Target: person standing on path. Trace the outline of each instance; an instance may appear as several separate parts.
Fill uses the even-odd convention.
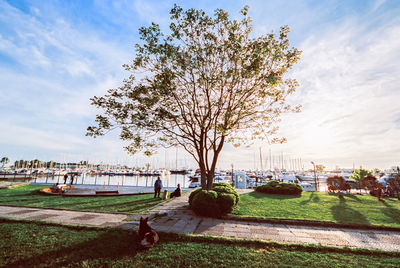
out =
[[[68,177],[67,172],[64,176],[64,184],[68,183],[67,182]]]
[[[159,176],[158,175],[156,182],[155,180],[154,188],[155,192],[154,194],[154,198],[158,197],[159,198],[160,198],[160,194],[162,187],[162,182]]]
[[[74,175],[75,174],[71,174],[71,185],[73,185]]]

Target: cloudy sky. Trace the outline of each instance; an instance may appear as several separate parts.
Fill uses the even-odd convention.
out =
[[[121,85],[123,78],[128,75],[121,66],[134,58],[134,44],[138,42],[138,27],[149,25],[153,21],[160,24],[163,29],[167,29],[169,21],[169,11],[175,2],[185,8],[200,8],[210,13],[219,7],[227,10],[232,17],[238,17],[239,10],[245,5],[249,5],[254,25],[254,36],[278,31],[280,26],[289,25],[291,29],[290,39],[293,45],[303,51],[301,60],[289,74],[298,80],[301,85],[296,93],[290,97],[290,102],[303,104],[303,112],[283,117],[280,134],[289,140],[285,145],[270,145],[266,143],[257,143],[250,147],[237,149],[227,144],[221,156],[219,167],[260,168],[259,148],[261,148],[264,167],[271,165],[268,159],[270,152],[276,159],[282,154],[287,161],[301,158],[306,169],[311,167],[310,160],[331,168],[357,166],[386,168],[400,164],[400,31],[400,0],[376,0],[308,1],[304,0],[248,1],[147,1],[143,0],[101,1],[0,1],[0,156],[8,156],[11,160],[39,158],[45,160],[68,161],[89,160],[93,162],[126,163],[136,165],[149,163],[155,167],[174,167],[176,162],[176,150],[166,151],[162,149],[156,157],[148,158],[141,155],[129,156],[123,149],[117,133],[94,139],[85,136],[87,126],[92,125],[96,111],[90,104],[89,98],[95,95],[102,95],[108,89]],[[190,166],[192,162],[180,148],[178,154],[178,166]]]

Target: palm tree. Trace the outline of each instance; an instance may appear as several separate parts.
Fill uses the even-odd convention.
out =
[[[4,168],[4,165],[9,163],[9,158],[7,157],[2,157],[0,161],[1,164],[2,162],[2,168]]]

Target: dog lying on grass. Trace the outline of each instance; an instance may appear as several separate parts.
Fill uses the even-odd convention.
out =
[[[145,218],[141,217],[140,219],[140,223],[138,232],[139,240],[140,247],[143,249],[149,249],[153,247],[159,240],[159,237],[156,231],[155,231],[150,227],[148,222],[150,218]]]

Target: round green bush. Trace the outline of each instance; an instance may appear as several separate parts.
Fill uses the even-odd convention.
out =
[[[274,180],[272,181],[271,181],[266,184],[256,187],[256,191],[258,192],[270,194],[293,195],[301,195],[301,194],[303,190],[301,186],[294,183],[285,183]]]
[[[239,195],[233,187],[227,183],[214,183],[211,191],[206,191],[201,189],[197,189],[191,192],[189,198],[189,202],[190,206],[196,213],[200,215],[211,216],[216,216],[225,214],[231,212],[233,208],[239,201]],[[216,193],[215,203],[210,198],[207,193],[207,196],[204,192],[208,192]],[[206,200],[200,200],[204,198]]]
[[[192,203],[194,196],[202,190],[203,189],[199,188],[195,190],[190,193],[189,198],[189,203],[190,207],[192,207]]]
[[[231,212],[233,207],[234,206],[237,199],[235,195],[234,194],[226,193],[221,193],[218,195],[217,202],[218,206],[221,213],[224,214]]]
[[[237,204],[239,200],[239,195],[234,188],[230,186],[228,187],[224,185],[225,186],[214,186],[212,189],[212,190],[217,192],[218,194],[223,193],[233,194],[234,196],[234,205],[238,205]]]
[[[213,183],[213,187],[220,186],[224,186],[229,187],[233,189],[235,189],[229,184],[224,182],[221,182],[217,183]]]
[[[272,187],[276,187],[282,182],[280,182],[276,180],[272,180],[270,181],[265,185]]]
[[[211,191],[204,190],[200,190],[194,197],[192,201],[192,208],[196,214],[204,216],[216,216],[220,213],[219,207],[217,203],[217,199],[218,195],[217,192],[210,190]]]

